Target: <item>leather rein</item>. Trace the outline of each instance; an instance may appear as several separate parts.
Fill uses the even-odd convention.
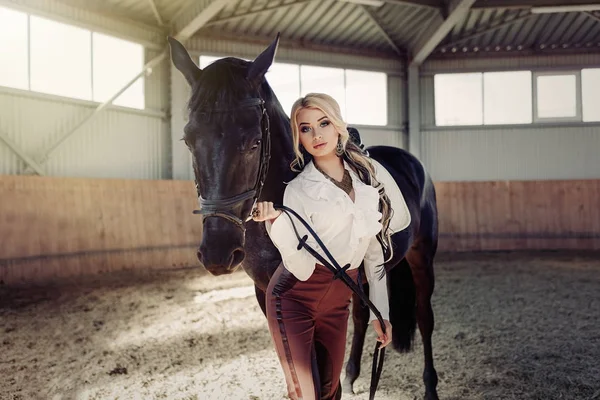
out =
[[[235,108],[218,108],[211,111],[216,112],[230,112],[242,108],[259,106],[261,110],[261,128],[262,132],[261,153],[261,158],[258,176],[253,188],[238,195],[220,199],[204,199],[200,194],[197,180],[195,181],[200,209],[192,211],[195,214],[199,214],[205,217],[221,217],[233,223],[245,232],[245,222],[251,218],[251,212],[242,219],[233,214],[232,210],[245,201],[253,198],[253,208],[259,198],[265,182],[271,155],[271,147],[269,119],[264,100],[258,97],[248,99],[237,104]],[[276,209],[282,210],[291,221],[294,231],[299,241],[298,250],[304,248],[335,275],[332,279],[341,279],[353,292],[357,294],[376,316],[384,333],[385,333],[385,325],[380,313],[370,300],[346,272],[350,265],[348,264],[342,268],[333,257],[314,230],[310,227],[308,223],[293,210],[283,205],[275,205]],[[373,400],[382,371],[385,352],[385,348],[380,348],[381,343],[377,342],[373,355],[373,359],[369,400]],[[306,243],[308,236],[300,237],[295,224],[289,214],[297,218],[314,238],[329,259],[327,260]]]

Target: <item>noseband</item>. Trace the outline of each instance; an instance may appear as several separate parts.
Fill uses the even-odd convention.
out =
[[[231,197],[219,199],[205,199],[201,197],[197,179],[196,186],[200,210],[193,210],[194,214],[204,215],[204,218],[211,217],[221,217],[233,223],[245,232],[245,228],[244,223],[250,218],[250,212],[246,217],[242,219],[233,214],[232,210],[249,199],[253,199],[254,204],[259,198],[264,185],[268,169],[270,157],[270,135],[269,118],[266,109],[264,100],[260,98],[251,98],[238,103],[235,107],[227,108],[218,108],[211,111],[214,112],[231,112],[239,109],[259,106],[261,110],[261,124],[262,136],[260,164],[257,179],[253,188],[245,192]]]

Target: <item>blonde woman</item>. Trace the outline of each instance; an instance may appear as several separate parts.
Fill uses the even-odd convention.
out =
[[[356,281],[359,266],[363,262],[368,283],[370,299],[382,314],[386,327],[385,335],[375,315],[371,312],[370,320],[382,345],[387,347],[392,338],[384,262],[384,249],[391,253],[390,237],[387,232],[391,215],[390,203],[383,189],[376,180],[373,167],[367,155],[349,139],[346,123],[342,119],[338,103],[327,94],[311,93],[296,101],[292,108],[291,123],[295,155],[291,168],[302,172],[286,186],[282,204],[293,209],[308,221],[341,266],[351,264],[347,272]],[[303,248],[298,249],[298,241],[288,217],[275,210],[271,202],[259,202],[254,213],[254,221],[265,221],[267,231],[282,257],[282,263],[271,279],[267,291],[267,317],[270,331],[284,374],[290,399],[341,399],[340,375],[343,365],[351,290],[340,280],[332,280],[332,273]],[[308,244],[322,254],[314,239],[309,235]]]

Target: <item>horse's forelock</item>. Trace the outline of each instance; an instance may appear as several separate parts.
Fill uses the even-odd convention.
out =
[[[215,108],[224,108],[233,107],[239,100],[248,96],[253,90],[251,83],[245,78],[249,62],[235,58],[224,58],[216,61],[204,69],[200,77],[196,83],[192,88],[192,93],[189,104],[189,108],[193,112],[211,113]]]

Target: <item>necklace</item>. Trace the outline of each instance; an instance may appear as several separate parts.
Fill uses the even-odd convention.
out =
[[[344,169],[344,174],[341,182],[334,179],[327,174],[320,168],[318,167],[316,163],[313,163],[317,170],[321,173],[336,186],[341,189],[347,194],[349,195],[353,188],[353,183],[349,171],[346,169]]]

